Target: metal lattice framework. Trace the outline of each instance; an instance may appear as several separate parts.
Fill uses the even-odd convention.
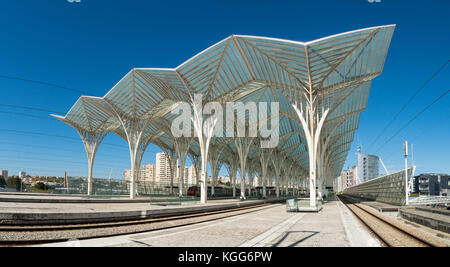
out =
[[[405,188],[406,190],[405,183],[406,182],[405,175],[405,169],[400,171],[383,176],[377,178],[348,188],[343,191],[345,195],[387,203],[398,205],[404,205],[406,199]],[[414,172],[415,167],[414,166],[407,169],[408,177],[412,177]]]
[[[87,149],[89,164],[91,171],[95,152],[105,134],[112,132],[129,142],[132,176],[130,196],[134,197],[134,184],[145,148],[151,143],[177,151],[177,147],[183,147],[182,155],[185,159],[186,147],[178,145],[170,130],[170,124],[179,116],[170,112],[182,102],[190,103],[194,116],[193,120],[194,130],[198,135],[188,147],[188,154],[200,159],[197,165],[201,165],[202,202],[206,202],[205,187],[208,152],[214,151],[213,160],[232,164],[229,157],[239,157],[240,164],[234,161],[233,171],[240,167],[245,173],[250,160],[262,165],[258,169],[264,180],[269,182],[274,176],[277,185],[284,186],[299,184],[301,179],[310,181],[311,205],[315,205],[316,186],[322,191],[342,169],[360,119],[360,114],[366,107],[372,79],[381,74],[395,25],[387,25],[348,32],[308,42],[301,42],[253,36],[233,35],[208,48],[174,69],[146,68],[133,69],[103,97],[82,96],[65,117],[54,116],[81,132],[84,143],[95,144],[95,149]],[[217,121],[211,122],[200,112],[199,105],[214,101],[223,106],[230,102],[255,103],[279,103],[279,112],[275,117],[271,105],[265,111],[268,121],[279,121],[280,144],[275,148],[262,150],[258,146],[264,138],[238,138],[214,137],[203,133],[202,128],[214,131]],[[258,122],[258,117],[245,112],[237,114],[239,120],[248,121],[246,128]],[[201,103],[195,102],[195,96],[201,94],[203,98]],[[245,179],[241,179],[241,186],[245,186]],[[245,190],[241,190],[241,194],[245,197]]]

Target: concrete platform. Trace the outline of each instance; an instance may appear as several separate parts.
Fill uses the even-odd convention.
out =
[[[44,245],[49,247],[72,246],[80,246],[93,247],[97,246],[118,247],[149,247],[153,246],[160,247],[306,247],[313,246],[318,247],[322,246],[329,247],[375,247],[381,245],[366,232],[359,222],[347,208],[339,202],[334,202],[324,203],[322,211],[315,213],[296,213],[286,212],[286,205],[277,205],[255,212],[218,220],[174,228],[135,234],[83,240],[72,240],[68,242]]]
[[[426,226],[433,229],[447,233],[450,233],[450,211],[426,207],[406,207],[399,210],[399,216],[404,219]]]
[[[206,204],[200,204],[197,202],[192,202],[188,205],[168,206],[164,206],[147,203],[128,203],[124,202],[106,203],[35,203],[13,202],[0,202],[0,224],[5,225],[37,225],[60,224],[83,223],[108,222],[126,220],[132,220],[150,218],[155,218],[184,215],[205,212],[229,209],[256,205],[265,203],[265,200],[253,200],[241,201],[232,199],[226,200],[211,200]],[[266,202],[274,202],[285,201],[285,199],[270,199]]]

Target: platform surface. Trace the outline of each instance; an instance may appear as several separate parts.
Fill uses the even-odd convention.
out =
[[[43,246],[134,246],[147,247],[151,246],[186,247],[299,247],[307,246],[344,247],[350,246],[371,247],[381,245],[363,229],[361,225],[349,210],[338,201],[323,204],[323,209],[317,213],[287,213],[285,205],[277,205],[260,211],[204,223],[143,233],[85,240],[73,240],[61,243],[42,245]]]

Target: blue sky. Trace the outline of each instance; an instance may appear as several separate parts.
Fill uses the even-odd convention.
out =
[[[376,143],[370,146],[387,123],[415,91],[441,66],[450,58],[450,2],[445,0],[407,0],[384,0],[380,3],[371,3],[366,0],[317,1],[203,1],[83,0],[79,3],[71,3],[66,0],[0,1],[0,76],[11,76],[51,83],[85,92],[90,95],[103,96],[133,67],[176,67],[197,53],[232,34],[256,35],[306,41],[361,28],[390,24],[397,24],[383,74],[373,82],[367,110],[362,113],[359,127],[345,166],[356,164],[356,146],[361,143],[364,152],[373,153],[408,120],[449,88],[450,64],[422,91]],[[63,175],[65,170],[71,175],[87,175],[85,152],[75,131],[62,123],[48,117],[50,113],[6,107],[1,104],[28,106],[56,112],[66,112],[75,103],[80,93],[28,82],[6,79],[0,77],[0,169],[8,169],[12,175],[22,170],[33,175]],[[449,93],[378,152],[390,171],[403,168],[402,143],[405,139],[414,142],[414,160],[418,168],[417,172],[450,172],[450,95]],[[111,169],[113,178],[121,178],[124,169],[129,168],[129,155],[126,142],[110,134],[100,148],[95,164],[94,177],[108,177]],[[154,154],[160,150],[156,147],[149,147],[143,162],[155,163]],[[10,130],[66,136],[71,138],[26,134]],[[24,113],[35,117],[24,116],[16,113]]]

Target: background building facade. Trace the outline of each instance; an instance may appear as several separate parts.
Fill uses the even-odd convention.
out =
[[[163,183],[170,183],[171,177],[170,163],[168,155],[165,153],[157,153],[156,156],[156,182]],[[176,183],[175,179],[176,179],[174,176],[174,184]]]
[[[156,180],[156,166],[151,164],[147,164],[142,166],[139,175],[139,179],[140,181],[149,182],[155,182]],[[124,173],[124,177],[125,181],[130,181],[132,176],[132,174],[131,170],[125,170]]]
[[[358,183],[363,183],[376,178],[379,177],[379,157],[375,155],[365,154],[364,154],[359,151],[358,152],[358,167],[357,165],[358,173]]]
[[[414,188],[413,192],[418,193],[422,196],[449,196],[449,191],[450,175],[444,174],[421,174],[414,177]]]

